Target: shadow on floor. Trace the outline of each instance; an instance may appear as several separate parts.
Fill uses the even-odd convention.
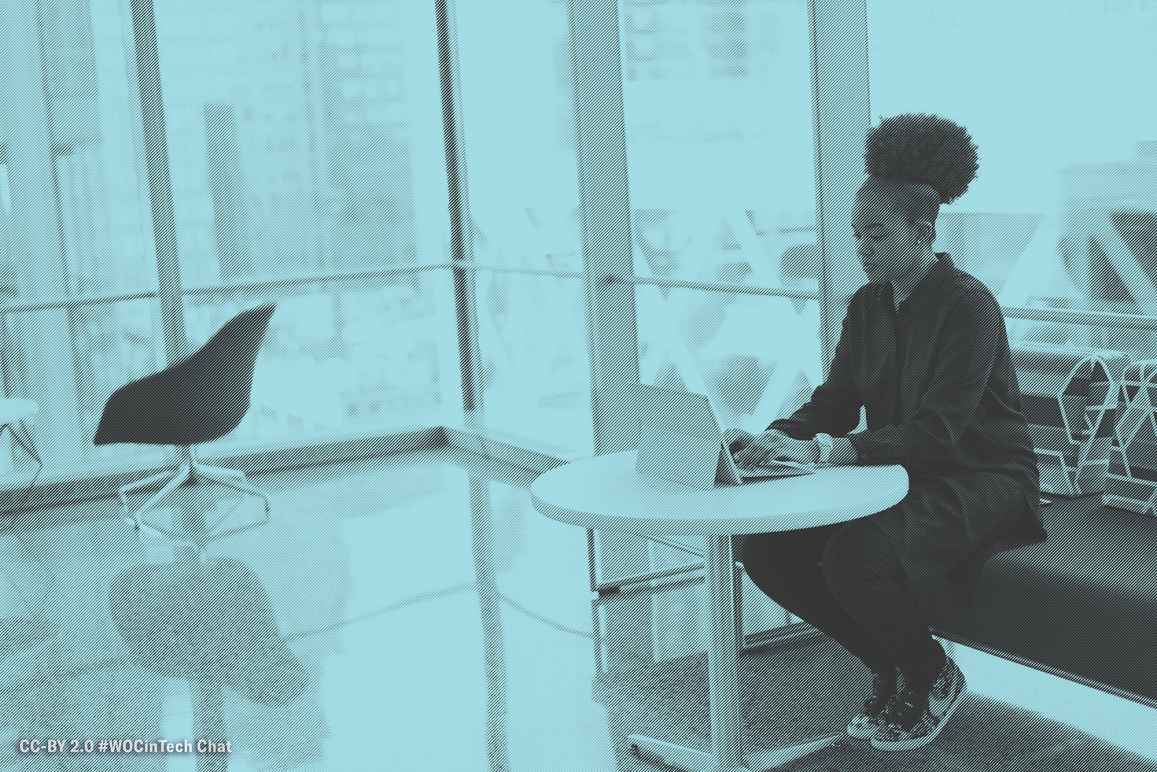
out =
[[[1157,764],[1074,728],[1001,701],[970,692],[936,741],[922,748],[902,753],[878,751],[868,741],[847,738],[845,743],[789,764],[783,769],[834,772],[925,770],[933,772],[1037,772],[1044,769],[1053,772],[1157,772]],[[841,732],[870,690],[869,675],[863,665],[831,640],[822,638],[742,656],[740,670],[745,706],[747,748],[759,751]],[[707,656],[701,654],[595,677],[593,697],[606,706],[620,770],[658,770],[661,766],[640,761],[627,750],[625,736],[637,733],[707,750],[708,742]]]

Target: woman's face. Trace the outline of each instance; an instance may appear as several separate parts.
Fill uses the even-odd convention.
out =
[[[925,253],[923,247],[928,243],[922,237],[922,224],[913,223],[884,195],[876,191],[862,189],[857,192],[853,217],[853,230],[857,245],[857,253],[870,282],[890,282],[907,274],[918,267]]]

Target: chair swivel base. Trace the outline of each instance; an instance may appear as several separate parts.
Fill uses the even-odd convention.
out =
[[[146,530],[168,540],[191,545],[195,547],[268,524],[271,508],[269,495],[249,483],[244,472],[199,463],[193,460],[183,462],[176,472],[162,472],[120,487],[118,493],[126,522],[134,527],[136,531]],[[159,502],[179,487],[199,481],[211,482],[259,497],[264,503],[262,516],[254,522],[218,531],[208,532],[192,537],[188,534],[180,534],[144,519],[144,515],[157,506]],[[130,512],[126,495],[135,491],[163,482],[163,486],[157,491],[135,512]]]

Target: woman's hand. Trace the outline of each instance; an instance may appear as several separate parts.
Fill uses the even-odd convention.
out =
[[[772,429],[752,438],[734,457],[737,464],[746,467],[755,467],[774,459],[796,461],[802,463],[813,463],[817,456],[814,441],[797,440],[781,431]]]
[[[723,431],[723,440],[725,444],[733,454],[738,452],[749,445],[756,435],[741,429],[735,428],[730,428]]]
[[[794,461],[806,464],[816,463],[819,457],[818,444],[813,440],[799,440],[788,437],[785,444],[778,452],[777,459],[782,460]]]

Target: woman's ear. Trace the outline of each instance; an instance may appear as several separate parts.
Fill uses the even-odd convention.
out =
[[[935,241],[936,232],[934,224],[927,220],[919,220],[917,223],[921,240],[931,244]]]

